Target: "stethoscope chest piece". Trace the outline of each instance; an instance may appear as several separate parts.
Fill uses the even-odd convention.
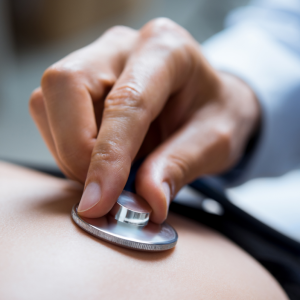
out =
[[[149,218],[152,210],[145,200],[133,193],[123,191],[117,202],[109,213],[105,216],[98,218],[86,218],[78,215],[77,210],[78,204],[74,205],[72,209],[72,218],[77,225],[87,232],[96,237],[119,246],[144,251],[162,251],[170,249],[176,245],[178,237],[176,230],[171,226],[165,222],[161,225],[150,222]]]

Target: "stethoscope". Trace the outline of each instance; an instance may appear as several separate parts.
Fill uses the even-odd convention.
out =
[[[198,198],[200,202],[204,198],[208,198],[217,202],[222,208],[222,214],[213,216],[199,209],[185,207],[181,204],[179,205],[175,203],[171,204],[170,210],[179,213],[185,212],[185,216],[193,218],[201,222],[201,217],[206,219],[205,223],[212,227],[222,231],[222,225],[229,221],[232,226],[245,228],[247,231],[255,234],[279,248],[283,249],[296,255],[300,255],[300,243],[297,241],[283,234],[267,225],[240,208],[233,204],[227,196],[225,191],[221,186],[216,184],[208,178],[201,178],[203,179],[198,179],[188,185],[190,187],[203,196]],[[140,160],[132,165],[131,172],[127,183],[125,189],[135,192],[134,183],[135,175],[143,160]]]
[[[90,219],[85,220],[77,212],[77,205],[73,206],[72,217],[75,223],[83,229],[94,236],[120,246],[143,251],[161,251],[170,249],[176,246],[178,237],[176,229],[165,222],[162,224],[156,225],[150,221],[151,208],[144,199],[135,194],[135,177],[142,160],[140,160],[132,165],[131,172],[124,190],[112,210],[106,215],[96,220]],[[172,202],[170,206],[170,211],[183,215],[206,225],[224,234],[239,244],[239,240],[235,240],[238,235],[244,234],[247,240],[247,235],[254,235],[276,248],[292,254],[298,256],[300,255],[300,243],[272,228],[240,208],[233,203],[228,197],[222,186],[215,183],[210,177],[195,180],[195,181],[187,185],[199,194],[199,204],[196,208],[182,203]],[[205,200],[215,202],[220,208],[221,214],[213,214],[204,207]]]

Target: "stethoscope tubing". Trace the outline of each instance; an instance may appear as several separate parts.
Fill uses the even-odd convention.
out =
[[[224,211],[223,215],[219,217],[228,219],[233,222],[236,226],[240,226],[262,237],[272,243],[274,243],[279,247],[285,250],[290,251],[296,255],[300,255],[300,243],[297,241],[283,234],[267,225],[249,214],[232,203],[228,198],[225,192],[211,184],[208,180],[202,179],[198,179],[188,185],[199,192],[205,197],[212,199],[218,202],[222,207]]]

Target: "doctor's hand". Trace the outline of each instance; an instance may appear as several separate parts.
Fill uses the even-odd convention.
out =
[[[80,214],[87,217],[98,217],[104,215],[111,209],[123,189],[128,178],[132,162],[139,157],[146,157],[137,174],[136,181],[136,191],[149,203],[153,210],[151,220],[158,223],[163,222],[167,215],[169,203],[182,186],[203,175],[220,173],[233,166],[241,156],[248,141],[259,121],[259,107],[253,92],[245,83],[231,75],[216,72],[208,63],[203,56],[199,45],[188,32],[168,19],[157,19],[148,23],[138,31],[124,27],[113,27],[92,44],[71,54],[53,65],[46,70],[41,81],[41,87],[33,92],[30,102],[30,111],[46,143],[62,171],[70,178],[85,184],[85,189],[78,209]]]

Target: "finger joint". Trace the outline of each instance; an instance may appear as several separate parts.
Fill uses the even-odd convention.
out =
[[[120,112],[124,117],[128,115],[132,117],[133,114],[137,114],[141,117],[145,117],[149,115],[147,104],[145,102],[143,94],[134,84],[125,84],[113,90],[108,96],[105,101],[105,113],[106,115],[110,114],[120,116]]]

